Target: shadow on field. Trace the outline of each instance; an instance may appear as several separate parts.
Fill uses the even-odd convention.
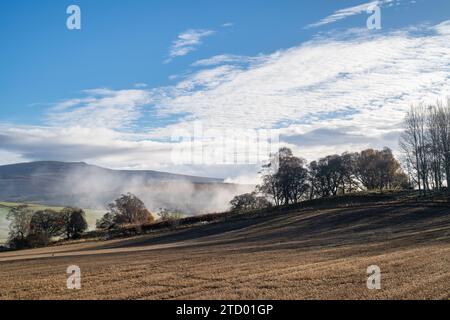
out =
[[[210,246],[225,245],[229,246],[238,245],[257,245],[269,249],[271,245],[304,248],[374,244],[382,242],[392,242],[392,245],[415,245],[435,241],[450,241],[450,209],[445,206],[391,205],[377,205],[355,208],[325,209],[321,210],[307,209],[286,213],[280,213],[276,212],[261,216],[246,216],[234,217],[228,220],[176,230],[165,230],[157,231],[151,234],[116,241],[111,244],[98,245],[95,250],[148,246],[166,244],[179,244],[185,246]]]

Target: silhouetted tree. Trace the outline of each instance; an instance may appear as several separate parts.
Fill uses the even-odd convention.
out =
[[[341,164],[342,176],[342,193],[344,194],[347,192],[354,192],[360,188],[359,184],[356,178],[356,167],[357,161],[359,154],[355,152],[353,153],[346,152],[341,155],[342,166]]]
[[[80,237],[82,233],[87,230],[88,226],[85,216],[85,212],[81,209],[77,208],[65,208],[60,212],[63,217],[65,226],[65,234],[68,239],[76,239]]]
[[[30,232],[30,224],[33,212],[27,205],[21,205],[10,209],[7,215],[7,220],[10,220],[9,230],[8,245],[13,249],[21,249],[27,247],[27,238]]]
[[[278,206],[282,204],[282,198],[283,198],[281,185],[279,182],[278,178],[273,174],[267,174],[262,177],[262,184],[257,186],[256,190],[272,200],[276,206]]]
[[[443,187],[443,182],[445,174],[445,154],[442,150],[441,138],[440,134],[442,118],[446,118],[445,112],[443,109],[430,106],[428,110],[427,119],[427,143],[428,147],[427,158],[430,164],[429,165],[431,176],[431,180],[433,189],[439,189]]]
[[[394,180],[397,175],[402,173],[399,162],[395,158],[389,148],[385,148],[381,150],[368,149],[361,152],[357,160],[356,169],[357,178],[358,178],[366,189],[371,190],[382,190],[391,188]]]
[[[33,244],[33,246],[46,245],[52,237],[58,237],[64,235],[66,224],[63,215],[59,212],[49,209],[38,211],[32,215],[30,223],[30,233],[29,238],[29,242]]]
[[[105,214],[103,218],[97,221],[97,227],[102,228],[110,228],[116,225],[127,224],[141,224],[148,223],[154,221],[152,214],[146,209],[144,202],[134,195],[129,193],[121,196],[112,203],[108,205],[109,212]]]
[[[234,197],[230,202],[231,207],[231,211],[236,212],[245,212],[253,210],[264,209],[270,207],[271,203],[264,197],[258,196],[256,192],[248,193]]]
[[[336,155],[331,155],[321,159],[318,161],[313,161],[309,167],[311,171],[310,176],[311,181],[310,182],[315,193],[319,196],[323,197],[334,196],[338,194],[339,188],[344,185],[346,170],[342,156]]]
[[[96,228],[99,229],[108,229],[113,228],[116,224],[115,220],[115,216],[112,213],[108,212],[101,218],[96,221]]]
[[[263,182],[257,189],[258,191],[272,199],[276,205],[286,205],[290,203],[296,203],[304,197],[309,188],[308,181],[308,172],[305,166],[306,160],[293,156],[292,151],[288,148],[281,148],[278,153],[274,155],[269,163],[264,168],[266,173],[263,177]]]
[[[426,138],[427,131],[426,124],[427,126],[426,114],[426,110],[422,104],[418,106],[413,106],[407,114],[405,118],[405,130],[401,136],[400,145],[406,155],[406,158],[410,163],[416,174],[416,181],[418,188],[424,192],[428,189],[428,176],[427,147]]]

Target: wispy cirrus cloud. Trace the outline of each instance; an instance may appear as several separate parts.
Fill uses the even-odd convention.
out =
[[[179,34],[176,40],[172,44],[169,54],[169,59],[166,60],[166,62],[171,62],[174,58],[184,56],[191,52],[196,50],[199,45],[202,44],[202,40],[206,37],[213,35],[216,32],[212,30],[200,29],[189,29]]]
[[[258,56],[254,57],[238,55],[226,54],[218,55],[206,59],[202,59],[197,61],[192,64],[192,66],[197,67],[209,67],[222,64],[235,64],[239,63],[241,64],[254,63],[263,62],[265,57],[263,56]]]
[[[366,12],[370,8],[374,6],[379,6],[379,7],[387,5],[390,6],[400,3],[401,0],[375,0],[355,6],[342,9],[338,10],[332,14],[326,17],[315,23],[309,25],[304,28],[313,28],[318,27],[339,21],[351,16],[357,15]]]
[[[232,22],[227,22],[223,24],[222,23],[221,27],[226,28],[232,27],[236,24]]]
[[[55,159],[70,160],[75,156],[92,163],[115,168],[149,168],[196,174],[226,177],[225,169],[177,166],[172,163],[170,149],[178,143],[170,141],[171,137],[178,129],[190,129],[194,121],[201,121],[205,129],[232,129],[237,133],[248,129],[272,128],[280,134],[282,144],[292,147],[296,153],[311,160],[327,154],[373,147],[379,148],[387,146],[397,149],[397,138],[402,129],[401,123],[409,104],[445,98],[450,95],[450,64],[446,57],[450,56],[450,20],[436,25],[379,33],[362,31],[341,35],[323,37],[265,55],[247,57],[223,55],[204,60],[196,65],[201,68],[179,80],[172,86],[126,90],[99,89],[86,91],[83,97],[62,102],[52,109],[48,126],[36,127],[0,126],[0,148],[7,158],[42,159],[46,154]],[[171,119],[170,123],[148,129],[128,130],[142,120],[143,114],[150,109],[156,113],[155,120],[166,117]],[[231,176],[243,168],[237,166],[228,169]],[[242,63],[242,61],[257,61],[257,63]]]
[[[189,76],[170,89],[164,89],[157,102],[159,112],[164,115],[189,114],[189,119],[199,120],[211,127],[256,128],[277,128],[281,134],[300,137],[309,132],[320,134],[314,154],[323,154],[317,148],[327,150],[328,141],[335,141],[323,137],[331,131],[324,132],[318,129],[325,128],[341,130],[347,133],[341,137],[364,135],[359,139],[354,139],[353,147],[370,146],[369,141],[384,141],[391,146],[396,141],[382,138],[399,132],[404,115],[410,104],[425,100],[432,101],[450,95],[449,62],[442,57],[450,56],[449,35],[450,25],[448,21],[435,26],[415,28],[414,33],[407,29],[381,34],[360,31],[344,36],[323,38],[258,58],[260,63],[242,66],[239,59],[227,56],[215,57],[196,64],[209,67]],[[182,124],[175,124],[157,130],[156,135],[169,135],[172,129]]]
[[[99,89],[87,90],[83,91],[84,97],[80,98],[63,101],[54,105],[47,113],[47,122],[52,125],[57,126],[79,126],[97,128],[107,128],[124,129],[132,127],[134,122],[140,118],[142,107],[150,103],[150,93],[144,89],[114,90],[101,88]]]

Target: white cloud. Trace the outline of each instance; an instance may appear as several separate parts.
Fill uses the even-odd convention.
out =
[[[174,144],[167,141],[178,129],[189,129],[195,119],[201,121],[205,129],[232,129],[238,134],[248,129],[276,128],[285,144],[293,148],[296,153],[311,160],[327,154],[372,147],[380,148],[386,145],[395,149],[403,117],[410,104],[422,101],[433,101],[450,95],[450,66],[447,58],[450,54],[450,20],[437,25],[382,34],[362,31],[345,35],[322,37],[292,48],[246,59],[257,63],[243,63],[239,56],[224,55],[205,60],[198,65],[204,68],[185,77],[173,86],[138,90],[118,90],[99,89],[86,91],[86,97],[64,101],[54,108],[47,127],[21,127],[6,125],[0,126],[0,149],[7,153],[9,159],[38,159],[79,160],[114,168],[142,168],[226,177],[248,176],[256,167],[228,166],[177,166],[171,160],[171,149]],[[127,129],[134,126],[146,110],[151,107],[162,118],[171,118],[170,125],[162,125],[147,132],[131,132]]]
[[[199,60],[193,63],[192,66],[197,67],[207,67],[224,64],[242,64],[257,63],[264,62],[264,56],[257,57],[253,57],[237,55],[225,54],[218,55],[205,59]]]
[[[352,16],[367,12],[368,9],[374,6],[378,6],[380,7],[384,5],[391,6],[398,4],[401,0],[377,0],[371,1],[366,3],[351,7],[338,10],[331,15],[328,16],[315,23],[309,25],[305,28],[312,28],[321,26],[339,21],[351,16]]]
[[[307,131],[312,126],[340,125],[346,122],[356,126],[367,135],[381,134],[398,125],[410,103],[416,103],[424,99],[434,99],[447,96],[450,83],[448,78],[449,66],[445,57],[450,55],[448,25],[444,23],[436,27],[432,27],[411,33],[406,30],[380,35],[362,31],[342,39],[338,38],[318,39],[290,49],[280,51],[264,57],[264,62],[245,68],[239,65],[216,66],[193,74],[161,94],[157,104],[160,113],[166,115],[189,114],[191,119],[201,120],[209,126],[242,128],[281,127],[292,124]],[[162,129],[168,134],[177,124]]]
[[[135,83],[134,86],[135,88],[139,88],[139,89],[148,87],[149,86],[145,83]]]
[[[11,126],[4,124],[0,126],[0,144],[5,152],[8,152],[11,159],[19,158],[23,160],[50,160],[73,161],[83,161],[111,168],[146,169],[152,168],[163,169],[165,165],[170,165],[171,147],[170,143],[163,143],[144,138],[142,134],[126,133],[104,127],[86,127],[73,125],[69,127],[23,126]],[[14,158],[12,154],[21,155]]]
[[[212,35],[216,32],[212,30],[198,29],[189,29],[179,34],[177,39],[173,43],[170,50],[169,55],[170,58],[165,62],[170,62],[174,58],[187,55],[189,53],[196,50],[198,46],[202,43],[202,39]]]
[[[150,95],[148,91],[135,89],[133,90],[120,90],[116,91],[108,89],[95,89],[83,91],[87,96],[80,99],[73,99],[61,102],[54,106],[48,113],[47,118],[49,123],[56,126],[75,126],[109,128],[130,128],[136,120],[140,118],[142,107],[150,102]]]
[[[236,24],[232,22],[228,22],[223,24],[220,26],[226,28],[232,27]]]

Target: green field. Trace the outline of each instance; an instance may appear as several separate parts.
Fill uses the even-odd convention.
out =
[[[3,207],[0,207],[0,243],[4,243],[6,238],[7,238],[8,232],[8,221],[6,220],[6,216],[8,212],[8,209]]]
[[[6,218],[7,214],[11,208],[22,204],[18,203],[0,202],[0,244],[5,243],[7,239],[8,235],[8,230],[9,222]],[[104,211],[97,210],[85,209],[86,214],[86,218],[90,229],[94,229],[96,220],[101,217],[104,213]],[[43,210],[46,209],[50,209],[58,211],[64,208],[62,207],[49,206],[34,204],[27,204],[35,211]]]

